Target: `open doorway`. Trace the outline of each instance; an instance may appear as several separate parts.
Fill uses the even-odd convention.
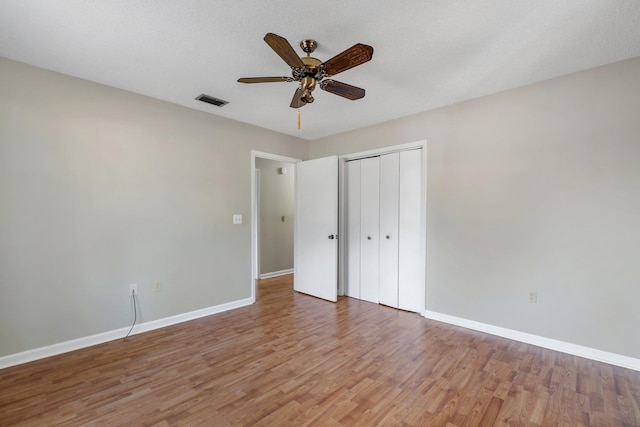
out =
[[[293,273],[294,263],[294,248],[295,164],[301,160],[267,153],[253,151],[252,157],[252,300],[256,301],[256,280],[271,278]]]
[[[284,162],[268,159],[256,158],[257,218],[258,254],[257,259],[258,279],[264,279],[293,273],[294,251],[294,164],[290,162]]]

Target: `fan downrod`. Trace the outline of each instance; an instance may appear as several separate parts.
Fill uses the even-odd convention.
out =
[[[309,55],[314,52],[317,47],[317,43],[315,40],[309,39],[305,39],[300,42],[300,46],[304,52],[308,55]]]

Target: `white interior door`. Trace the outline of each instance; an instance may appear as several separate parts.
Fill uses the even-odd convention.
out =
[[[296,202],[295,217],[294,272],[294,290],[331,301],[337,301],[337,266],[338,256],[337,252],[338,208],[338,156],[329,157],[296,163],[296,174],[295,197]]]
[[[360,240],[361,244],[360,281],[360,299],[376,303],[379,303],[379,183],[379,157],[373,157],[360,160],[361,174],[361,233]]]
[[[380,156],[380,234],[379,303],[398,308],[398,246],[399,238],[398,227],[399,205],[399,181],[400,153],[392,153]]]

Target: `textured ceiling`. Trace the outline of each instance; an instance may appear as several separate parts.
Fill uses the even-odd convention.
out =
[[[392,2],[380,0],[339,0],[308,2],[276,0],[216,0],[0,0],[0,56],[304,138],[313,139],[640,55],[640,0],[417,0]],[[375,50],[372,61],[338,75],[335,79],[367,89],[366,97],[354,102],[316,89],[315,102],[302,108],[302,130],[296,128],[297,111],[288,107],[297,83],[246,85],[235,82],[239,77],[288,75],[289,68],[262,40],[267,31],[286,37],[297,51],[300,39],[315,38],[320,45],[313,56],[325,60],[358,42],[372,45]],[[193,99],[202,92],[231,102],[220,109]]]

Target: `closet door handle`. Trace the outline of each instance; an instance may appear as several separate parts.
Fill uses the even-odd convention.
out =
[[[367,240],[372,240],[372,237],[371,236],[367,236]]]
[[[386,235],[386,239],[390,240],[389,239],[391,238],[390,235]]]

